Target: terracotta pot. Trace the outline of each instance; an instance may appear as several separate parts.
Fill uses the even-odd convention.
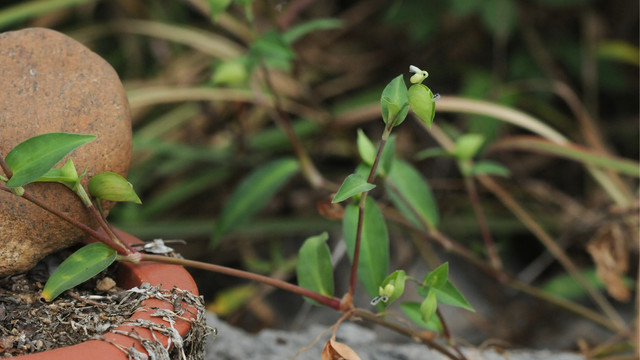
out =
[[[161,284],[161,288],[171,290],[174,286],[198,296],[198,289],[192,277],[183,267],[175,265],[151,263],[142,263],[138,264],[121,263],[119,272],[118,285],[123,288],[129,289],[147,282],[154,286]],[[90,340],[79,344],[13,358],[23,360],[54,360],[58,359],[65,360],[85,359],[96,360],[127,360],[127,355],[111,343],[99,340]],[[147,354],[139,340],[120,334],[110,332],[103,335],[103,337],[126,348],[133,346],[143,353]],[[152,311],[136,311],[128,321],[135,322],[138,318],[169,326],[169,323],[158,317],[150,317]],[[159,308],[173,310],[173,304],[156,299],[148,299],[142,302],[142,307],[155,309]],[[142,337],[153,341],[150,330],[135,326],[120,326],[115,330],[120,330],[128,333],[134,330]],[[177,319],[173,325],[183,338],[189,330],[191,325],[188,321]],[[117,231],[121,239],[129,244],[140,243],[139,239],[123,232]],[[190,319],[195,318],[195,309],[183,302],[183,308],[190,311],[185,311],[183,317]],[[166,348],[168,341],[167,337],[155,331],[155,337]]]

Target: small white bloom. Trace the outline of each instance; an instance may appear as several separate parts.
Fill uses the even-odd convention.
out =
[[[422,70],[417,67],[413,65],[410,65],[409,69],[410,73],[411,73],[415,74],[410,78],[410,82],[413,84],[418,84],[425,80],[429,75],[427,71]]]

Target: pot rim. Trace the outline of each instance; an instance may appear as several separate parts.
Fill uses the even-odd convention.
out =
[[[166,349],[170,341],[168,337],[158,332],[153,333],[146,327],[127,325],[121,325],[115,329],[102,335],[104,338],[113,343],[96,339],[83,342],[78,344],[30,354],[14,357],[21,360],[65,360],[80,359],[103,360],[128,360],[128,354],[113,344],[117,344],[124,349],[133,348],[147,355],[140,339],[159,341]],[[165,290],[172,290],[174,287],[198,296],[198,291],[196,283],[184,267],[177,265],[144,262],[139,264],[121,263],[119,268],[118,285],[123,288],[129,289],[147,283]],[[171,326],[171,324],[158,316],[150,316],[159,309],[174,310],[174,304],[150,297],[141,303],[141,309],[136,311],[125,323],[135,322],[139,320],[150,321],[158,325]],[[184,338],[192,326],[190,320],[196,320],[197,312],[195,308],[183,302],[181,308],[185,310],[181,317],[185,319],[176,318],[172,327]],[[114,229],[121,240],[129,245],[143,242],[135,237],[118,229]],[[137,339],[122,333],[140,335]]]

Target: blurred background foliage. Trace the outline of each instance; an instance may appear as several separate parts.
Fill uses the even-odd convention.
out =
[[[311,1],[307,0],[223,1],[52,0],[46,1],[4,1],[0,9],[0,26],[4,32],[29,27],[48,27],[70,35],[102,56],[117,70],[128,92],[133,116],[134,144],[133,161],[129,176],[144,205],[121,204],[109,215],[113,224],[142,238],[185,239],[189,246],[175,246],[184,256],[252,270],[294,281],[295,255],[304,238],[329,230],[332,248],[340,237],[340,222],[320,214],[318,209],[359,162],[355,140],[358,128],[376,140],[382,132],[379,101],[384,84],[413,65],[429,71],[428,86],[445,97],[451,95],[499,104],[524,111],[560,132],[573,143],[638,164],[638,124],[638,2],[582,0],[487,0],[483,1],[365,0]],[[614,176],[623,190],[623,201],[613,201],[589,174],[582,162],[511,148],[492,147],[496,142],[529,132],[491,117],[454,110],[436,113],[435,124],[451,138],[466,133],[482,134],[486,140],[478,158],[496,160],[508,169],[511,177],[498,180],[597,285],[594,262],[586,249],[598,234],[614,234],[630,264],[624,274],[631,283],[637,274],[637,221],[629,225],[627,215],[637,219],[637,176]],[[395,131],[396,154],[410,162],[428,179],[439,207],[442,232],[479,253],[483,251],[478,225],[454,159],[440,157],[417,160],[415,153],[439,145],[416,121],[407,121]],[[584,301],[584,292],[563,284],[575,284],[513,213],[479,185],[480,200],[505,267],[534,285],[547,286],[556,294]],[[252,330],[290,324],[302,301],[260,286],[241,284],[234,279],[194,272],[211,309]],[[227,230],[215,249],[209,246],[221,212],[240,182],[254,170],[273,161],[298,155],[285,131],[293,130],[323,180],[315,183],[298,172],[284,178],[250,221]],[[540,345],[528,331],[540,325],[540,313],[549,309],[505,291],[453,256],[452,271],[484,288],[476,291],[501,311],[468,315],[481,334],[466,339],[475,343],[494,336],[526,346]],[[416,238],[395,220],[393,209],[389,209],[393,269],[425,261],[432,267],[451,255]],[[273,101],[280,101],[289,121],[283,125],[274,112]],[[575,341],[546,343],[541,346],[575,347]],[[425,243],[424,260],[411,242]],[[629,311],[633,306],[629,298],[615,305]],[[381,205],[390,205],[389,198],[373,193]]]

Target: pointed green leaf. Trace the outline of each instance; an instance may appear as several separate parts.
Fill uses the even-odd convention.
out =
[[[42,296],[46,301],[51,301],[57,297],[62,292],[82,283],[96,275],[105,269],[115,261],[117,254],[115,250],[104,243],[97,242],[82,247],[62,262],[50,277],[47,282],[42,292]]]
[[[436,292],[430,291],[420,306],[421,319],[428,323],[437,310],[438,300],[437,302]]]
[[[269,30],[253,42],[250,51],[252,55],[264,60],[267,66],[285,70],[289,70],[291,66],[291,62],[295,57],[295,53],[287,42],[283,38],[281,34],[274,30]]]
[[[389,175],[385,180],[385,188],[396,208],[410,221],[419,228],[426,229],[425,223],[433,227],[438,226],[439,218],[437,208],[429,187],[426,181],[419,172],[406,162],[400,159],[395,159]]]
[[[428,148],[421,151],[417,153],[414,157],[417,160],[422,160],[434,157],[443,157],[452,156],[449,152],[442,148],[436,147],[431,147],[433,148]]]
[[[57,168],[51,169],[44,175],[36,180],[36,182],[57,182],[63,184],[71,189],[75,189],[78,183],[80,178],[77,173],[75,166],[73,163],[72,159],[68,159],[66,163],[61,168]]]
[[[95,139],[95,135],[87,135],[67,133],[47,133],[30,138],[19,144],[8,153],[5,160],[11,170],[13,175],[6,184],[10,188],[20,187],[36,180],[47,173],[51,169],[68,154],[80,146]]]
[[[132,184],[119,174],[111,172],[103,172],[93,176],[90,180],[89,185],[89,192],[94,198],[103,200],[123,202],[132,202],[138,204],[142,203],[133,188]]]
[[[456,139],[456,147],[454,153],[455,157],[460,160],[469,160],[473,158],[477,153],[480,149],[485,140],[483,136],[479,134],[465,134]]]
[[[432,290],[437,296],[438,301],[444,304],[463,308],[473,312],[475,312],[474,308],[471,306],[465,298],[450,281],[447,281],[442,287],[438,288],[432,288]]]
[[[426,275],[423,282],[423,286],[436,288],[440,288],[444,286],[447,282],[448,278],[449,268],[448,262],[444,263]]]
[[[357,275],[362,282],[368,294],[372,298],[378,295],[378,287],[383,282],[386,277],[389,260],[389,242],[386,224],[380,211],[374,201],[369,196],[365,202],[364,219],[361,237],[360,252]],[[355,245],[359,207],[355,204],[351,204],[346,207],[343,222],[343,231],[349,257],[352,262],[355,249]]]
[[[297,272],[298,284],[302,287],[326,296],[333,296],[334,291],[333,274],[330,251],[326,242],[329,237],[325,231],[324,233],[306,239],[299,251],[299,254],[296,268]],[[314,304],[319,305],[316,301],[306,298],[304,299]]]
[[[396,126],[403,122],[408,113],[408,104],[407,89],[402,75],[399,75],[390,82],[385,88],[381,96],[381,100],[382,114],[385,124],[395,118],[395,126]]]
[[[361,158],[367,165],[372,166],[375,160],[376,154],[377,152],[375,147],[371,141],[364,133],[361,129],[358,129],[357,136],[357,145],[359,154]]]
[[[408,91],[408,101],[413,112],[430,128],[433,122],[435,114],[435,103],[433,100],[434,95],[429,88],[422,84],[413,84]]]
[[[395,142],[396,136],[391,134],[388,139],[381,155],[381,158],[378,167],[377,174],[381,174],[382,176],[386,176],[390,173],[394,158],[395,152]]]
[[[346,178],[334,197],[331,203],[335,203],[343,201],[353,196],[372,189],[376,186],[367,182],[366,179],[355,173],[350,175]]]
[[[303,37],[307,34],[315,31],[337,29],[342,27],[344,22],[340,19],[328,18],[320,18],[318,19],[314,19],[292,27],[283,34],[283,38],[286,42],[290,44]]]
[[[207,0],[208,3],[212,21],[216,21],[217,17],[221,14],[227,9],[231,2],[231,0]]]
[[[222,236],[241,225],[250,222],[254,215],[262,209],[268,202],[280,189],[299,169],[296,159],[287,158],[273,161],[255,170],[244,179],[241,182],[231,195],[225,207],[219,217],[211,238],[210,246],[216,246]]]
[[[507,168],[500,164],[492,161],[477,161],[473,166],[471,170],[471,175],[491,175],[505,177],[510,177],[510,172]]]
[[[441,332],[442,330],[442,325],[438,317],[433,317],[427,322],[423,321],[421,311],[420,312],[421,303],[417,302],[406,302],[401,304],[401,308],[407,317],[412,321],[420,326],[432,331]]]
[[[388,296],[388,300],[383,303],[385,307],[390,305],[402,295],[404,291],[406,279],[406,274],[404,270],[397,270],[388,276],[384,280],[380,286],[379,291],[379,295]]]

